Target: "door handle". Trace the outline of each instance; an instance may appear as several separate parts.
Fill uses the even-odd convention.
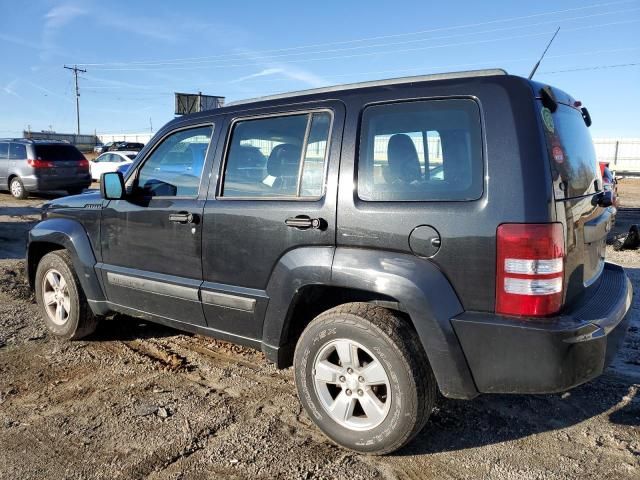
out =
[[[285,220],[285,223],[288,227],[295,228],[302,230],[311,229],[322,229],[326,228],[326,221],[321,218],[311,218],[306,215],[299,215],[295,217],[290,217]]]
[[[188,224],[197,223],[198,218],[197,215],[187,212],[180,212],[178,213],[173,213],[169,215],[169,219],[171,222],[183,224]]]

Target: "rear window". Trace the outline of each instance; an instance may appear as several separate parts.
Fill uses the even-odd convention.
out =
[[[483,189],[483,164],[479,107],[472,99],[451,99],[410,102],[372,106],[365,109],[363,114],[358,166],[358,196],[365,201],[457,201],[474,200],[481,197]]]
[[[77,161],[85,159],[82,153],[75,147],[71,145],[35,145],[35,153],[37,158],[43,160],[55,162],[56,161],[72,161],[77,160]]]
[[[590,133],[579,110],[559,103],[557,110],[553,113],[540,102],[540,110],[551,166],[554,181],[561,180],[563,187],[563,191],[556,191],[556,198],[571,198],[589,194],[595,191],[594,181],[599,178],[599,169],[595,151]]]

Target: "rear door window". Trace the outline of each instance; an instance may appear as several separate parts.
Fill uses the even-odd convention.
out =
[[[327,147],[331,123],[331,114],[327,112],[310,113],[242,120],[234,124],[226,161],[222,197],[233,198],[317,198],[322,196],[324,183]]]
[[[0,143],[0,160],[7,159],[9,158],[8,149],[9,151],[9,143]]]
[[[77,148],[72,145],[59,144],[61,145],[35,145],[35,153],[38,159],[54,162],[59,161],[79,161],[85,159],[82,153]]]
[[[540,102],[540,113],[543,125],[554,181],[560,181],[564,191],[556,191],[556,198],[572,198],[595,193],[595,182],[599,177],[599,169],[596,155],[590,133],[579,110],[559,103],[557,110],[553,113]]]
[[[474,200],[481,197],[483,189],[483,163],[479,107],[472,99],[452,99],[409,102],[367,107],[363,114],[358,163],[358,196],[367,201],[455,201]]]

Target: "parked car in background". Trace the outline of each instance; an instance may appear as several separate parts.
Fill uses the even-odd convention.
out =
[[[603,190],[612,192],[612,201],[614,207],[618,208],[619,204],[619,200],[617,192],[617,184],[618,182],[615,173],[609,168],[610,162],[599,162],[600,169],[603,183]]]
[[[144,144],[137,142],[116,142],[110,146],[108,151],[133,151],[138,152],[144,148]]]
[[[49,140],[18,139],[0,139],[0,190],[9,190],[14,197],[21,199],[27,198],[29,192],[36,192],[58,190],[65,190],[70,194],[75,194],[90,186],[91,182],[91,177],[88,160],[84,156],[76,147],[66,142]]]
[[[615,215],[617,212],[618,207],[620,203],[620,200],[618,196],[618,180],[615,174],[609,169],[608,164],[602,170],[602,187],[605,192],[611,192],[611,208],[613,216],[613,220],[615,223]]]
[[[94,160],[90,162],[90,167],[91,175],[93,180],[100,180],[101,175],[104,173],[117,171],[119,167],[124,165],[128,166],[132,163],[138,153],[134,151],[114,151],[104,153]]]
[[[92,152],[100,154],[109,151],[109,149],[113,144],[115,142],[108,142],[103,144],[101,143],[97,144],[94,148]]]

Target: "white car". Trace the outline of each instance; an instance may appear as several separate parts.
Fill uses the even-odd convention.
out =
[[[94,160],[90,162],[90,168],[93,181],[94,180],[100,180],[101,175],[104,173],[117,171],[120,166],[132,164],[134,159],[138,152],[130,151],[112,151],[101,154]]]

